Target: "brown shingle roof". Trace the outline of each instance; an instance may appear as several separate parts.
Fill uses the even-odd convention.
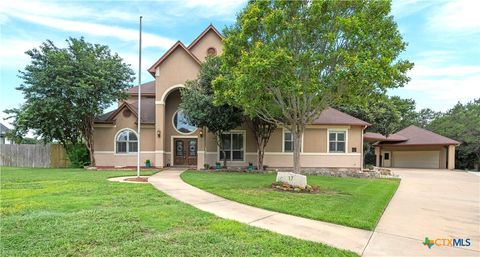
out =
[[[125,107],[131,110],[135,116],[137,116],[138,110],[137,105],[138,107],[138,101],[125,101],[115,110],[106,113],[96,118],[94,122],[97,123],[113,123],[115,119],[119,112],[121,112]],[[142,98],[141,105],[142,110],[141,117],[141,123],[155,123],[155,98]]]
[[[141,118],[142,122],[147,123],[155,123],[155,99],[153,98],[142,98],[141,105],[142,110],[141,114]],[[131,101],[133,102],[129,102],[129,104],[135,112],[136,115],[138,112],[138,101]]]
[[[369,123],[342,112],[331,107],[326,109],[321,113],[319,117],[312,122],[312,124],[321,125],[357,125],[368,126],[372,124],[369,124]]]
[[[379,144],[397,145],[401,146],[410,145],[456,145],[461,143],[451,139],[435,133],[431,131],[412,125],[404,129],[403,129],[392,135],[408,138],[408,140],[400,142],[382,142]]]
[[[141,85],[141,91],[142,95],[155,95],[155,81],[149,81],[151,82],[147,82]],[[135,87],[128,88],[126,92],[133,95],[138,94],[138,86],[133,86]]]
[[[364,140],[368,142],[385,141],[393,142],[404,141],[408,140],[408,138],[398,135],[393,134],[387,137],[379,133],[368,132],[364,134]]]

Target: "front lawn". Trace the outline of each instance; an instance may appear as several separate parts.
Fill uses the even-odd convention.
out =
[[[368,179],[308,176],[307,181],[309,185],[318,185],[325,192],[318,194],[280,192],[272,189],[271,185],[275,180],[276,174],[268,174],[229,172],[218,172],[188,171],[181,175],[184,181],[214,194],[239,202],[266,209],[333,223],[369,230],[373,230],[390,200],[394,194],[399,184],[399,179]]]
[[[354,253],[340,250],[324,245],[283,236],[236,222],[222,219],[175,200],[155,189],[149,184],[131,184],[106,181],[107,177],[133,175],[134,171],[87,171],[75,169],[42,169],[8,168],[0,167],[1,190],[0,225],[0,251],[2,256],[273,256],[356,256]],[[146,171],[141,175],[149,175]]]

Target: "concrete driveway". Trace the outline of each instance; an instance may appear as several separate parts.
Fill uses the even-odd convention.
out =
[[[386,210],[374,232],[362,256],[480,256],[480,177],[470,173],[457,171],[418,169],[393,169],[394,173],[400,175],[402,180],[398,190]],[[441,238],[451,239],[456,238],[469,238],[472,244],[468,247],[434,246],[430,249],[422,243],[427,236],[430,240]]]

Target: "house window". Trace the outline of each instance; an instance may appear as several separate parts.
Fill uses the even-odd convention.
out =
[[[244,133],[240,132],[229,132],[231,133],[226,133],[222,135],[221,140],[221,146],[219,154],[220,160],[224,160],[224,156],[222,150],[225,152],[225,158],[229,161],[244,161]]]
[[[330,131],[329,134],[329,152],[336,153],[345,153],[346,145],[346,131]]]
[[[138,150],[138,140],[136,134],[131,130],[127,129],[122,131],[117,135],[116,140],[116,153],[136,153]]]
[[[215,48],[213,47],[211,47],[207,49],[207,56],[216,56],[217,54],[217,52]]]
[[[284,129],[283,132],[283,151],[286,152],[293,152],[294,144],[294,142],[292,134],[290,131]]]
[[[390,158],[389,157],[389,153],[384,153],[384,160],[389,160]]]
[[[196,131],[197,127],[189,123],[183,111],[181,110],[179,110],[174,114],[173,119],[173,125],[177,132],[181,133],[182,134],[190,134]]]

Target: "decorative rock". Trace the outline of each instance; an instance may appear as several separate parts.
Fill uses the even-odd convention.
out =
[[[280,182],[289,183],[287,184],[294,187],[298,187],[304,189],[307,185],[307,177],[303,175],[297,174],[290,172],[278,172],[277,174],[276,181]]]

